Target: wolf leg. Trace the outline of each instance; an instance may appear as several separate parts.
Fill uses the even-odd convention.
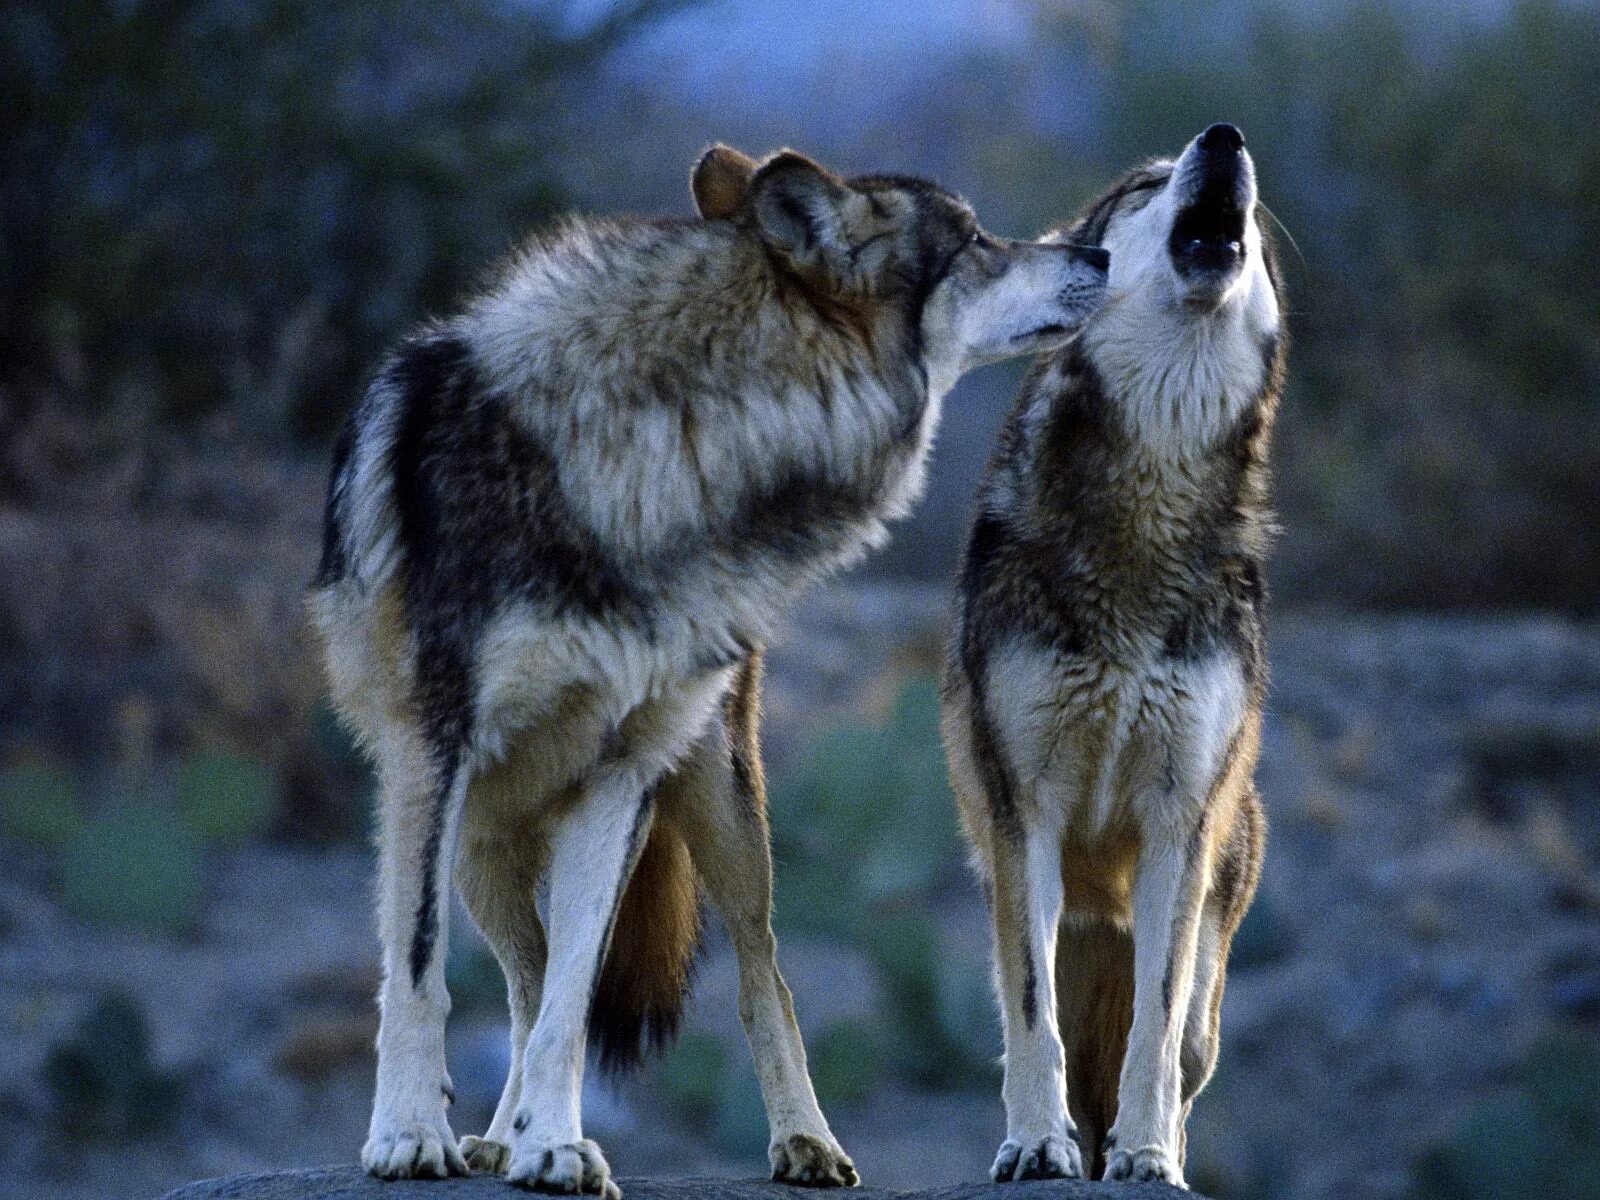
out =
[[[1224,991],[1228,956],[1234,935],[1256,891],[1265,839],[1265,819],[1258,796],[1252,786],[1242,796],[1238,815],[1222,852],[1202,912],[1198,938],[1194,986],[1184,1026],[1181,1060],[1183,1102],[1179,1142],[1179,1167],[1185,1165],[1187,1120],[1194,1100],[1213,1074],[1219,1052],[1220,1008]]]
[[[526,1043],[522,1082],[511,1125],[512,1144],[507,1176],[510,1182],[545,1190],[602,1194],[612,1200],[621,1196],[599,1147],[582,1136],[580,1103],[589,1010],[620,900],[649,831],[655,808],[648,782],[633,770],[619,767],[606,772],[585,788],[576,805],[559,819],[552,835],[549,873],[549,952],[539,1013]]]
[[[994,924],[998,988],[1005,1046],[1003,1094],[1007,1117],[1007,1136],[990,1171],[994,1181],[1083,1177],[1083,1165],[1075,1128],[1067,1110],[1064,1053],[1058,1025],[1055,976],[1057,943],[1063,900],[1060,829],[1035,816],[1018,820],[1016,827],[996,828],[989,843],[992,857],[992,916]]]
[[[858,1181],[853,1163],[833,1136],[816,1100],[790,993],[777,964],[775,936],[771,927],[772,869],[764,793],[751,725],[732,719],[725,743],[722,729],[713,729],[663,788],[663,807],[681,833],[711,900],[722,915],[738,959],[740,982],[739,1007],[763,1097],[770,1128],[769,1158],[774,1180],[813,1186],[854,1186]]]
[[[378,915],[383,967],[374,1108],[361,1162],[370,1173],[384,1178],[437,1177],[468,1173],[445,1116],[453,1094],[445,1063],[444,1032],[450,1003],[443,976],[451,865],[467,781],[459,751],[439,754],[398,735],[380,756],[380,831]]]
[[[1134,1007],[1119,1087],[1118,1116],[1106,1143],[1107,1180],[1159,1180],[1183,1186],[1181,1166],[1182,1065],[1185,1025],[1192,1006],[1206,883],[1207,848],[1203,821],[1185,833],[1167,824],[1145,830],[1132,893],[1134,916]]]
[[[464,837],[458,870],[460,890],[471,914],[493,949],[507,982],[511,1032],[511,1060],[507,1080],[489,1128],[483,1137],[463,1136],[460,1147],[466,1163],[473,1171],[503,1172],[509,1160],[512,1124],[521,1093],[526,1043],[538,1014],[547,950],[546,936],[536,905],[536,888],[547,852],[540,836],[497,829],[478,834],[470,828]]]

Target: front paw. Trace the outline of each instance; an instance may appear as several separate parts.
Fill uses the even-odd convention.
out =
[[[369,1173],[383,1179],[443,1178],[468,1175],[469,1171],[446,1120],[442,1116],[435,1121],[375,1121],[362,1151],[362,1164]]]
[[[468,1135],[461,1139],[459,1149],[466,1164],[473,1173],[501,1174],[506,1171],[510,1158],[510,1147],[505,1143],[478,1136]]]
[[[1002,1144],[990,1172],[991,1178],[996,1183],[1059,1178],[1068,1179],[1084,1179],[1081,1153],[1077,1143],[1069,1137],[1047,1135],[1041,1138],[1009,1138]]]
[[[1175,1158],[1160,1146],[1151,1144],[1132,1151],[1114,1149],[1109,1156],[1104,1176],[1106,1181],[1139,1182],[1164,1182],[1180,1188],[1187,1187]]]
[[[609,1167],[596,1143],[588,1139],[567,1143],[543,1143],[519,1137],[511,1152],[511,1160],[506,1173],[508,1182],[525,1188],[558,1193],[581,1193],[601,1196],[608,1200],[621,1200],[621,1190],[611,1178]]]
[[[818,1137],[806,1134],[795,1134],[773,1142],[768,1148],[773,1180],[794,1185],[816,1187],[855,1187],[859,1181],[852,1161],[831,1137]]]

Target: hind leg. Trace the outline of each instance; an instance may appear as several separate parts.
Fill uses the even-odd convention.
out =
[[[1187,1123],[1195,1098],[1214,1072],[1219,1049],[1219,1014],[1225,968],[1226,943],[1221,926],[1221,915],[1213,897],[1207,900],[1200,922],[1193,989],[1184,1023],[1180,1056],[1181,1085],[1178,1136],[1178,1166],[1181,1171],[1186,1163]]]
[[[506,1176],[510,1182],[543,1190],[598,1193],[614,1200],[620,1195],[598,1146],[582,1137],[580,1102],[589,1009],[621,897],[648,834],[654,810],[649,781],[630,768],[615,767],[585,786],[575,805],[556,821],[552,835],[549,871],[549,952],[539,1012],[526,1042],[521,1086],[511,1122],[512,1147]]]
[[[661,790],[663,814],[680,830],[711,900],[722,915],[738,959],[740,982],[739,1007],[769,1119],[771,1176],[779,1181],[815,1186],[853,1186],[858,1182],[855,1168],[830,1131],[815,1096],[789,990],[779,970],[771,918],[772,879],[768,829],[758,759],[751,756],[753,732],[732,727],[733,753],[721,730],[713,730]]]
[[[483,1137],[462,1137],[460,1148],[467,1165],[474,1171],[502,1173],[509,1162],[512,1124],[521,1093],[527,1039],[537,1018],[547,953],[546,937],[536,904],[536,887],[548,852],[539,834],[470,828],[470,817],[457,868],[460,891],[475,922],[488,940],[507,981],[511,1060],[507,1080],[490,1126]]]
[[[1179,1166],[1183,1165],[1186,1153],[1186,1124],[1195,1098],[1214,1074],[1220,1043],[1220,1014],[1231,942],[1254,894],[1260,871],[1266,825],[1259,799],[1253,789],[1242,797],[1241,808],[1215,873],[1214,884],[1203,909],[1197,947],[1194,989],[1185,1022],[1181,1055],[1182,1105],[1179,1145]]]
[[[370,1173],[388,1179],[466,1174],[466,1169],[445,1115],[452,1090],[445,1063],[444,1038],[449,1002],[444,976],[450,869],[466,784],[459,751],[442,755],[404,733],[392,732],[379,755],[380,807],[378,914],[383,966],[374,1107],[361,1161]]]
[[[1081,1152],[1067,1106],[1064,1050],[1059,1030],[1056,994],[1056,954],[1063,900],[1060,830],[1038,815],[1022,817],[1016,829],[996,827],[989,844],[992,872],[992,903],[998,987],[1005,1047],[1003,1095],[1007,1116],[1007,1136],[990,1171],[994,1181],[1084,1177]]]

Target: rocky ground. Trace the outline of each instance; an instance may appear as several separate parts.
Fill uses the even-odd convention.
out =
[[[1260,778],[1273,829],[1260,899],[1237,944],[1224,1015],[1222,1066],[1191,1121],[1191,1181],[1219,1199],[1270,1196],[1305,1200],[1426,1194],[1442,1156],[1458,1155],[1483,1107],[1527,1087],[1527,1063],[1553,1031],[1576,1030],[1580,1047],[1600,1031],[1600,628],[1553,619],[1285,618],[1273,630],[1274,689]],[[93,928],[64,913],[46,856],[8,843],[0,893],[0,1117],[0,1197],[150,1197],[191,1178],[351,1159],[367,1120],[375,949],[366,911],[368,855],[357,845],[315,850],[269,842],[214,854],[201,925],[184,937],[160,939]],[[933,663],[943,600],[937,592],[856,584],[817,596],[771,662],[768,751],[779,775],[813,729],[881,711],[894,679]],[[686,1044],[732,1047],[734,1101],[709,1111],[685,1104],[669,1070],[586,1091],[586,1123],[621,1175],[755,1175],[762,1167],[760,1120],[739,1044],[731,954],[715,932],[703,955]],[[905,1188],[981,1179],[1003,1130],[993,1081],[933,1092],[888,1073],[829,1112],[869,1184]],[[44,1065],[100,996],[128,992],[150,1021],[149,1094],[128,1102],[135,1111],[174,1096],[170,1119],[86,1132],[61,1112]],[[809,1037],[880,1006],[880,979],[861,950],[831,937],[785,934],[780,954]],[[450,1035],[458,1133],[479,1129],[492,1106],[505,1064],[504,1030],[492,1004],[460,1004]],[[985,922],[977,892],[953,862],[926,908],[937,918],[946,962],[978,989],[987,970]]]

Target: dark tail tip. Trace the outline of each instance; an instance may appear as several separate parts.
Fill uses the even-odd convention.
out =
[[[698,888],[688,851],[679,834],[657,820],[620,904],[610,947],[597,984],[589,1016],[589,1044],[600,1070],[617,1075],[640,1065],[646,1056],[663,1051],[677,1033],[691,978],[700,925]]]

